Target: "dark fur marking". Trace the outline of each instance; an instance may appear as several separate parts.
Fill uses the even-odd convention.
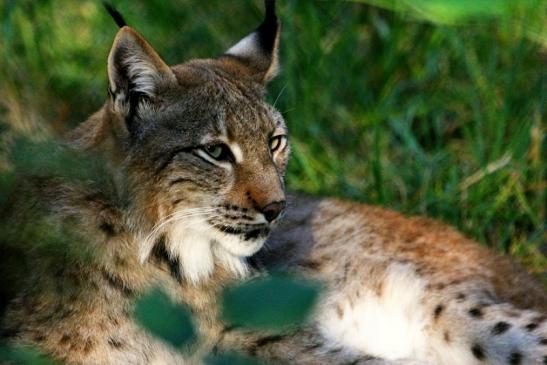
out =
[[[440,304],[435,307],[433,314],[434,319],[437,320],[442,313],[444,309],[444,305]]]
[[[60,346],[61,345],[65,345],[70,342],[71,337],[69,335],[65,333],[64,335],[63,333],[63,335],[59,341]]]
[[[260,348],[268,345],[274,343],[278,342],[284,339],[285,337],[286,336],[278,335],[273,335],[269,336],[266,336],[255,341],[251,346],[248,352],[252,355],[256,355],[256,351]]]
[[[456,297],[457,300],[462,301],[466,299],[466,295],[462,293],[459,293]]]
[[[506,322],[501,321],[497,323],[496,323],[492,329],[491,332],[492,335],[499,335],[507,331],[511,326],[512,325]]]
[[[118,253],[117,252],[114,256],[114,263],[118,269],[119,268],[127,267],[127,260]]]
[[[197,146],[193,146],[191,147],[180,147],[171,151],[167,153],[167,158],[163,158],[165,155],[165,153],[161,153],[161,155],[156,159],[161,159],[161,163],[158,167],[155,172],[157,174],[159,173],[169,166],[177,155],[181,153],[189,153],[193,150],[199,147]]]
[[[169,185],[170,187],[177,184],[185,183],[189,182],[190,183],[195,184],[195,181],[189,178],[179,178],[169,181]]]
[[[45,340],[46,336],[41,333],[37,334],[33,337],[33,339],[36,343],[37,342],[41,342]]]
[[[541,345],[547,345],[547,338],[540,338],[539,343]]]
[[[536,323],[529,323],[529,324],[525,326],[526,330],[529,332],[533,331],[534,330],[538,327],[538,324]]]
[[[255,270],[259,271],[263,269],[263,266],[259,259],[257,254],[247,258],[246,259],[247,264],[254,270]]]
[[[218,229],[225,233],[231,234],[238,235],[244,234],[246,232],[242,229],[228,226],[221,225],[223,226],[218,226]]]
[[[84,354],[87,354],[91,351],[93,347],[93,343],[92,341],[88,339],[85,343],[83,348],[82,350]]]
[[[111,347],[116,349],[120,349],[124,347],[124,343],[121,341],[117,339],[110,337],[108,339],[108,343]]]
[[[111,237],[115,235],[116,233],[116,232],[113,225],[107,222],[103,221],[100,225],[99,227],[101,231],[103,231],[107,236]]]
[[[343,318],[344,313],[343,308],[339,305],[341,304],[337,304],[336,306],[336,310],[338,318],[341,319]]]
[[[543,360],[543,364],[546,365],[547,365],[547,356],[544,356]]]
[[[471,351],[474,356],[479,360],[484,360],[485,358],[485,356],[483,348],[478,344],[473,344],[471,348]]]
[[[262,228],[260,229],[256,229],[249,232],[245,233],[244,238],[244,240],[248,240],[255,239],[260,237],[264,237],[268,235],[270,231],[268,228]]]
[[[271,335],[273,336],[268,336],[258,339],[255,343],[255,344],[257,347],[261,347],[271,343],[278,342],[284,339],[285,337],[286,336],[278,335]]]
[[[320,348],[323,346],[324,346],[324,344],[319,342],[320,343],[316,343],[309,345],[305,345],[305,347],[307,350],[311,350],[315,349]]]
[[[361,361],[361,359],[357,359],[350,362],[342,364],[344,365],[356,365],[360,363]]]
[[[180,271],[180,263],[178,258],[171,258],[166,250],[165,245],[164,239],[161,239],[155,246],[152,253],[153,257],[160,262],[164,262],[168,265],[170,272],[171,276],[176,279],[180,283],[184,282],[183,281],[182,273]]]
[[[479,308],[471,308],[468,312],[470,316],[474,317],[475,318],[482,318],[483,314],[482,310]]]
[[[450,333],[447,331],[444,332],[444,337],[443,335],[445,342],[450,343],[451,341]]]
[[[313,270],[317,270],[321,265],[319,262],[312,260],[304,260],[306,261],[302,261],[299,265],[300,267],[309,269]]]
[[[134,292],[132,288],[128,287],[124,281],[118,277],[116,277],[107,272],[103,270],[102,273],[103,278],[107,281],[110,286],[118,291],[120,291],[124,296],[129,297],[133,296]]]
[[[517,352],[513,352],[515,353],[511,353],[508,360],[510,365],[520,365],[522,360],[522,354]]]

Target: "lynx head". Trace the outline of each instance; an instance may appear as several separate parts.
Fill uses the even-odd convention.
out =
[[[285,125],[282,115],[264,101],[265,85],[277,74],[279,30],[273,1],[266,1],[266,14],[261,26],[216,59],[196,59],[170,68],[144,38],[126,25],[118,31],[108,58],[109,99],[100,113],[102,126],[95,129],[95,134],[107,133],[113,136],[106,145],[118,155],[131,183],[132,204],[142,234],[140,259],[145,261],[161,237],[171,259],[179,264],[184,278],[195,283],[208,277],[217,264],[241,274],[246,270],[245,259],[261,248],[272,226],[279,218],[286,204],[283,179],[289,152]]]

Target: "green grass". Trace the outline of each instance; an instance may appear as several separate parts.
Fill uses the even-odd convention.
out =
[[[545,175],[545,72],[546,38],[538,24],[545,24],[545,1],[531,1],[534,11],[504,7],[494,11],[484,2],[468,9],[449,2],[426,0],[413,2],[401,1],[400,6],[390,7],[395,2],[379,0],[367,1],[385,8],[371,6],[361,2],[280,0],[279,9],[283,24],[281,60],[284,72],[271,86],[269,98],[283,113],[290,127],[293,153],[288,176],[289,188],[315,194],[332,195],[386,206],[411,214],[429,215],[455,225],[472,237],[514,257],[532,271],[545,273],[547,267],[545,223],[546,182]],[[18,130],[37,134],[48,130],[59,133],[78,124],[101,105],[106,96],[106,56],[117,28],[97,1],[3,1],[0,6],[0,119]],[[133,26],[142,32],[171,65],[191,58],[217,56],[258,24],[262,13],[261,1],[155,1],[113,1]]]

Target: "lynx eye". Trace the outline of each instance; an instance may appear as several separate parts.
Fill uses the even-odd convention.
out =
[[[217,144],[215,145],[211,145],[203,147],[203,150],[211,157],[216,160],[220,161],[224,161],[231,160],[232,158],[232,154],[228,146],[224,144]]]
[[[274,152],[278,150],[282,150],[285,146],[287,140],[286,136],[282,135],[278,135],[271,138],[269,142],[270,152]]]

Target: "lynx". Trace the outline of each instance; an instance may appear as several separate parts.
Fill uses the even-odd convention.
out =
[[[191,362],[146,334],[130,318],[131,300],[155,283],[165,286],[173,298],[190,305],[208,342],[215,350],[237,349],[267,361],[304,364],[547,364],[547,294],[544,287],[505,257],[498,256],[444,224],[425,218],[409,218],[385,209],[333,199],[286,195],[283,179],[290,149],[284,117],[264,100],[266,84],[279,72],[278,53],[280,30],[273,1],[266,1],[266,17],[259,27],[218,58],[192,60],[170,68],[144,38],[118,18],[121,26],[108,57],[109,97],[102,108],[69,135],[70,148],[95,154],[107,160],[117,190],[128,196],[128,204],[118,204],[108,191],[53,178],[33,179],[26,189],[38,202],[31,207],[46,210],[50,221],[75,223],[82,235],[71,244],[91,247],[94,254],[91,263],[59,261],[37,266],[8,308],[3,329],[14,342],[32,345],[70,364],[176,364]],[[225,285],[264,273],[273,266],[321,281],[326,289],[306,326],[279,334],[244,331],[226,327],[218,318],[218,294]],[[17,217],[23,215],[21,206],[13,205]]]

